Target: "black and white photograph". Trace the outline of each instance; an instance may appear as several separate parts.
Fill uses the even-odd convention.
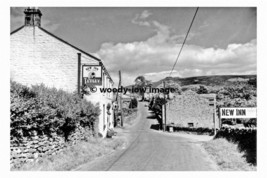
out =
[[[257,152],[259,143],[257,131],[258,119],[258,68],[257,49],[258,7],[254,5],[226,6],[203,6],[199,5],[183,6],[118,6],[49,6],[24,5],[20,6],[10,6],[9,61],[9,95],[9,121],[9,164],[9,172],[34,171],[69,171],[73,172],[132,171],[136,172],[153,171],[191,172],[200,171],[238,172],[242,171],[257,172],[258,160],[259,156]]]

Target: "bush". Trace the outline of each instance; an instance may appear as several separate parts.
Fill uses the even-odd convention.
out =
[[[131,99],[129,106],[129,108],[137,108],[138,106],[138,102],[136,98],[132,98],[134,99]]]
[[[167,102],[167,100],[166,99],[157,97],[156,99],[155,97],[151,108],[155,113],[161,113],[162,111],[162,105],[166,104]]]
[[[256,78],[252,78],[248,80],[248,84],[253,86],[256,87],[257,87],[257,79]]]
[[[207,94],[208,92],[207,88],[204,86],[200,86],[198,90],[197,91],[198,94]]]
[[[212,92],[216,93],[216,105],[217,113],[219,113],[219,108],[222,107],[257,107],[257,93],[256,88],[250,85],[246,85],[242,86],[230,86],[224,87],[217,89],[214,91]]]
[[[89,102],[80,98],[77,94],[71,94],[66,92],[62,90],[58,90],[54,88],[51,89],[44,86],[45,85],[34,86],[33,85],[31,89],[15,82],[11,82],[11,105],[10,109],[11,115],[11,139],[21,140],[25,137],[35,135],[33,133],[50,135],[53,133],[61,134],[67,139],[70,133],[74,131],[79,124],[83,127],[88,127],[92,130],[94,130],[94,124],[100,112],[99,108],[95,106]]]

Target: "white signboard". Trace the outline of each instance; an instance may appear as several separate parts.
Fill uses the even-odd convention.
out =
[[[84,65],[82,69],[83,79],[84,84],[89,84],[102,85],[102,70],[101,66],[95,65]]]
[[[250,108],[241,107],[239,108],[220,108],[220,118],[228,119],[233,118],[257,118],[257,112],[255,106],[254,108],[250,107]]]

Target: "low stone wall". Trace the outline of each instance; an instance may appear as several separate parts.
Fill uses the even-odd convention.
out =
[[[215,110],[215,104],[211,105],[210,104],[211,102],[209,98],[213,98],[211,97],[204,97],[204,95],[200,95],[195,93],[196,92],[188,91],[181,95],[178,95],[169,102],[167,104],[166,108],[166,112],[167,124],[172,124],[178,127],[191,127],[200,128],[198,127],[207,128],[214,128],[214,118],[215,116],[217,122],[216,127],[220,126],[219,125],[218,119],[216,115],[216,113],[213,117]]]
[[[68,138],[67,142],[64,137],[54,134],[51,136],[44,135],[25,138],[24,139],[24,140],[19,142],[14,140],[11,140],[10,145],[10,162],[11,168],[17,168],[21,167],[24,163],[36,161],[36,162],[41,158],[45,156],[49,156],[54,155],[60,152],[67,147],[75,144],[79,141],[85,139],[92,134],[90,130],[85,129],[81,127],[78,127],[75,132],[71,134]]]

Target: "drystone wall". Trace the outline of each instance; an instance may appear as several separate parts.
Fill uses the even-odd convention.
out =
[[[11,140],[10,145],[10,160],[11,168],[17,168],[21,167],[24,163],[31,162],[35,161],[36,163],[42,157],[54,155],[60,152],[69,146],[76,144],[78,141],[83,140],[87,138],[92,134],[92,130],[86,129],[82,127],[78,127],[75,132],[70,135],[67,140],[62,136],[60,136],[56,134],[49,136],[46,135],[29,137],[25,138],[24,139],[23,141],[19,141]]]
[[[220,126],[219,125],[218,118],[215,113],[214,115],[215,109],[215,104],[212,105],[209,98],[212,98],[210,97],[204,97],[204,95],[200,95],[192,91],[189,91],[185,92],[181,95],[176,95],[171,101],[167,103],[166,110],[166,121],[167,125],[173,125],[179,127],[191,127],[200,128],[198,127],[207,128],[214,128],[214,117],[216,117],[216,127]]]

